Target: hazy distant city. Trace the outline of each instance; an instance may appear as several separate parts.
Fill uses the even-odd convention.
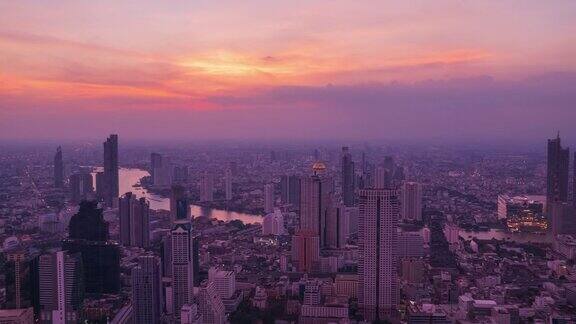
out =
[[[299,145],[198,144],[154,146],[123,144],[121,134],[114,134],[98,143],[55,145],[3,145],[0,163],[2,270],[0,278],[1,318],[19,318],[20,322],[157,323],[360,323],[378,321],[413,323],[567,323],[575,320],[576,286],[576,221],[573,172],[576,164],[559,136],[526,150],[456,146],[400,146],[359,143],[353,146],[319,144]]]
[[[0,324],[576,324],[576,0],[375,0],[242,0],[90,0],[0,0]]]

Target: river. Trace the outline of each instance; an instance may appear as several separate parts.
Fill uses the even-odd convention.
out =
[[[140,179],[146,176],[149,176],[149,172],[144,170],[132,168],[119,168],[119,189],[120,195],[130,191],[134,193],[138,197],[144,197],[149,201],[151,210],[169,210],[170,208],[169,198],[163,197],[150,192],[147,189],[140,186]],[[239,220],[247,224],[260,223],[262,222],[262,217],[258,215],[208,208],[192,204],[190,207],[192,216],[197,217],[199,216],[213,218],[224,221]],[[96,168],[97,170],[102,168]]]
[[[526,233],[512,233],[501,230],[496,229],[492,229],[487,231],[468,231],[460,230],[459,235],[463,238],[467,240],[474,238],[481,240],[490,240],[493,238],[497,240],[513,241],[519,243],[553,243],[553,238],[552,233],[548,232],[544,234]]]

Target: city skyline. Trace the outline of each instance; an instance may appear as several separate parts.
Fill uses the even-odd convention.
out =
[[[497,3],[438,1],[422,1],[415,3],[369,1],[357,7],[342,1],[316,1],[280,3],[253,1],[241,5],[228,1],[216,4],[204,2],[131,3],[67,1],[47,6],[38,1],[0,2],[0,61],[7,62],[0,76],[0,140],[37,139],[94,138],[121,131],[126,139],[297,139],[369,139],[510,140],[535,140],[559,129],[569,142],[576,140],[576,132],[569,121],[576,118],[576,69],[573,21],[576,15],[574,2],[502,1]]]
[[[576,1],[506,0],[495,1],[447,0],[380,1],[312,0],[277,1],[77,0],[0,0],[0,323],[41,324],[111,323],[118,324],[237,324],[256,323],[297,324],[467,324],[576,323]]]

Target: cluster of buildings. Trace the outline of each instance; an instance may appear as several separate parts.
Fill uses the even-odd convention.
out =
[[[206,167],[190,166],[186,155],[137,152],[127,156],[126,165],[150,170],[150,176],[139,180],[144,188],[168,199],[167,210],[153,209],[150,201],[137,192],[120,192],[118,136],[112,134],[103,144],[103,168],[81,167],[90,163],[75,163],[67,173],[66,151],[59,147],[48,168],[33,158],[16,171],[7,167],[0,177],[17,189],[5,191],[8,203],[0,205],[2,249],[0,284],[0,323],[67,323],[90,322],[133,323],[239,323],[247,322],[306,323],[365,323],[387,321],[394,323],[566,323],[576,320],[576,216],[573,199],[569,200],[569,154],[557,138],[548,141],[548,160],[543,168],[536,163],[469,157],[452,159],[452,150],[443,155],[436,150],[418,157],[401,151],[394,157],[381,151],[355,152],[346,146],[336,150],[261,153],[248,150],[231,159],[229,152],[195,154],[193,161],[205,161]],[[191,214],[192,203],[205,207],[218,207],[263,214],[257,223],[242,223],[236,219],[218,220]],[[509,176],[502,165],[509,165],[519,177]],[[496,185],[488,181],[495,173],[500,182]],[[89,162],[94,159],[90,152],[81,152]],[[535,190],[546,182],[547,192]]]

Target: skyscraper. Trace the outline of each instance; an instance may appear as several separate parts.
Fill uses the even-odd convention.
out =
[[[348,234],[349,228],[346,210],[346,206],[342,204],[332,204],[329,210],[327,215],[326,230],[326,247],[335,249],[344,247],[346,243],[346,238]]]
[[[214,183],[213,175],[209,172],[205,172],[202,177],[200,183],[200,201],[205,202],[209,202],[213,201]]]
[[[548,140],[547,157],[547,207],[549,212],[551,207],[556,202],[567,202],[568,195],[569,149],[561,147],[561,140],[558,133],[557,138]]]
[[[127,192],[124,196],[119,198],[119,206],[120,236],[120,242],[125,246],[134,246],[144,248],[149,247],[149,204],[145,198],[138,199],[131,192]]]
[[[414,182],[404,182],[402,189],[402,200],[401,198],[402,211],[401,216],[403,220],[414,221],[422,221],[422,188],[420,183]]]
[[[320,246],[324,248],[326,241],[326,218],[331,200],[331,196],[333,192],[333,183],[331,179],[323,174],[327,167],[321,162],[316,162],[313,167],[314,175],[301,179],[300,200],[300,229],[315,233],[319,238]]]
[[[108,206],[112,206],[116,202],[119,195],[119,180],[118,157],[118,135],[112,133],[103,144],[104,148],[104,188],[103,186],[104,194],[104,201]]]
[[[104,221],[102,210],[97,207],[97,203],[93,201],[81,201],[79,212],[72,217],[69,224],[69,234],[67,239],[63,240],[62,245],[62,249],[71,253],[80,253],[82,260],[81,264],[82,268],[83,280],[86,292],[98,294],[103,293],[116,293],[120,288],[120,252],[118,244],[108,240],[109,235],[108,230],[108,223]]]
[[[156,170],[160,168],[162,165],[162,157],[163,156],[158,153],[151,153],[150,160],[150,172],[152,183],[154,184],[156,180],[155,181],[155,176]]]
[[[75,202],[79,202],[88,198],[92,195],[94,190],[93,185],[93,179],[92,175],[88,172],[79,172],[71,175],[69,181],[72,199]]]
[[[274,206],[274,184],[269,183],[264,185],[264,211],[265,213],[269,213],[273,212]]]
[[[190,220],[176,220],[171,231],[172,265],[172,300],[173,308],[172,313],[179,317],[182,306],[193,303],[193,285],[194,281],[193,274],[193,240]]]
[[[232,187],[232,171],[230,168],[226,168],[225,173],[224,184],[225,182],[225,199],[229,201],[230,200],[232,200],[232,194],[233,196]]]
[[[181,219],[190,219],[191,215],[188,198],[184,187],[180,185],[173,185],[171,189],[170,202],[170,216],[171,222]]]
[[[291,204],[294,207],[299,208],[300,200],[300,178],[295,175],[283,175],[281,178],[280,188],[281,192],[281,199],[283,203]]]
[[[354,162],[352,161],[352,157],[347,146],[342,148],[341,165],[341,173],[342,191],[343,201],[346,206],[353,206],[355,201],[354,196],[354,188],[355,190],[354,181],[355,174],[354,169]]]
[[[309,230],[304,230],[297,230],[296,234],[292,236],[292,259],[295,264],[298,271],[303,272],[311,272],[316,270],[319,268],[320,250],[320,246],[319,237],[316,233]]]
[[[4,252],[6,260],[1,268],[1,272],[4,276],[5,299],[4,308],[11,309],[16,309],[33,307],[36,299],[37,288],[33,287],[33,278],[34,272],[32,259],[24,248]]]
[[[397,277],[397,246],[398,242],[397,225],[399,214],[399,199],[397,190],[385,189],[365,189],[360,191],[360,198],[359,233],[358,237],[359,255],[358,269],[359,281],[359,307],[366,320],[384,319],[394,315],[394,311],[399,300]]]
[[[56,151],[56,153],[54,157],[54,186],[57,188],[62,188],[63,186],[64,174],[64,169],[62,151],[61,147],[59,146]]]
[[[156,324],[160,322],[162,307],[161,264],[159,257],[151,255],[138,257],[138,266],[132,269],[132,292],[133,314],[134,323]]]
[[[215,283],[209,282],[206,286],[200,288],[197,299],[198,309],[203,319],[204,323],[218,324],[222,324],[226,323],[225,312],[225,307],[222,301],[215,288]]]
[[[39,278],[40,310],[40,323],[50,324],[63,323],[69,324],[78,323],[80,320],[78,312],[82,304],[84,296],[81,271],[81,259],[79,254],[73,254],[61,251],[51,254],[44,254],[39,257]]]
[[[573,203],[574,207],[576,207],[576,152],[574,152],[573,165]]]

